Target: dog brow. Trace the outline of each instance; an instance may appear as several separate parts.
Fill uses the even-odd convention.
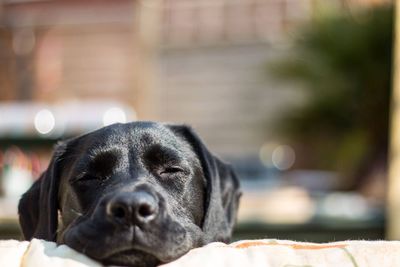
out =
[[[121,152],[117,149],[112,149],[110,150],[98,150],[91,154],[89,165],[89,169],[94,172],[98,173],[102,175],[107,175],[111,174],[116,165],[118,164],[121,158]]]
[[[146,158],[151,161],[155,163],[159,163],[174,162],[178,162],[182,159],[181,158],[177,152],[171,149],[166,147],[159,144],[155,144],[150,147],[146,153]]]

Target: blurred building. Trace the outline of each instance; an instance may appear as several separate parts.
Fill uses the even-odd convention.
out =
[[[313,13],[324,1],[308,0],[253,0],[237,1],[159,0],[137,1],[133,0],[95,1],[65,0],[50,1],[12,0],[2,2],[0,13],[0,27],[1,48],[0,101],[31,101],[47,103],[56,103],[72,101],[81,102],[94,99],[119,101],[131,106],[141,119],[181,122],[193,125],[218,154],[229,156],[255,155],[266,140],[276,141],[271,128],[275,115],[301,99],[298,93],[274,83],[267,75],[264,64],[285,52],[286,39],[293,34],[295,28],[313,17]],[[353,2],[370,4],[378,1],[360,1]],[[343,6],[345,1],[330,1]]]
[[[58,102],[72,100],[82,101],[95,98],[108,98],[125,101],[133,106],[137,106],[137,89],[135,84],[140,83],[140,69],[135,66],[140,59],[140,44],[138,40],[135,20],[138,16],[136,6],[138,1],[126,0],[104,1],[79,1],[75,0],[41,1],[21,1],[3,1],[0,15],[1,27],[1,53],[2,67],[0,85],[2,89],[0,99],[16,101]]]
[[[301,102],[302,96],[291,88],[284,88],[268,76],[266,64],[285,53],[291,37],[295,35],[296,28],[314,17],[316,10],[326,5],[344,8],[355,5],[373,4],[385,1],[331,1],[327,4],[318,0],[253,0],[231,1],[219,0],[209,1],[187,0],[115,0],[111,1],[99,0],[92,1],[72,0],[9,0],[1,2],[0,9],[0,102],[5,103],[43,103],[61,107],[59,112],[78,119],[69,119],[81,125],[67,127],[87,132],[85,117],[102,120],[103,112],[101,106],[104,101],[125,105],[136,111],[138,119],[168,121],[193,125],[214,151],[223,156],[233,158],[257,156],[262,145],[266,142],[279,143],[285,141],[275,137],[273,126],[276,115],[284,111],[287,106]],[[25,124],[28,119],[25,114],[35,112],[28,109],[20,114],[20,123]],[[44,136],[27,132],[33,142],[42,140]],[[1,109],[3,113],[14,113],[15,109]],[[11,114],[0,114],[5,120]]]
[[[161,120],[184,122],[193,125],[205,139],[214,151],[224,156],[239,157],[257,155],[260,148],[265,141],[273,139],[271,126],[274,117],[288,105],[298,101],[298,94],[275,83],[267,77],[266,62],[281,55],[286,36],[295,26],[309,19],[311,15],[311,6],[308,0],[295,1],[287,0],[205,1],[192,1],[171,0],[164,1],[158,70],[159,75],[158,86],[160,106],[159,111]]]
[[[231,1],[165,0],[162,12],[160,51],[158,65],[158,85],[159,99],[158,112],[160,120],[184,122],[194,125],[212,148],[223,156],[240,157],[257,155],[264,142],[276,143],[285,142],[275,135],[273,127],[276,118],[289,107],[300,103],[303,97],[294,88],[285,88],[268,76],[267,63],[272,62],[284,54],[291,38],[296,36],[296,28],[313,19],[322,8],[339,9],[337,10],[379,3],[386,1],[342,1],[294,0],[259,0]]]

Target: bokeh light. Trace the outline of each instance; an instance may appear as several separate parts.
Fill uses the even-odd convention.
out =
[[[44,110],[41,110],[35,115],[34,122],[35,129],[41,134],[47,134],[51,132],[54,129],[55,125],[55,119],[53,114],[50,110],[46,109],[42,109]]]
[[[292,167],[295,161],[296,155],[295,157],[295,152],[293,148],[287,145],[281,145],[277,147],[276,147],[272,153],[272,162],[275,167],[280,170],[286,170]]]
[[[103,118],[103,123],[105,127],[114,123],[125,123],[126,121],[126,116],[125,111],[118,107],[114,107],[109,109],[104,113]]]

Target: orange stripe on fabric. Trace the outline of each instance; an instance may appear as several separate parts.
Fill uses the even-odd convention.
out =
[[[321,249],[340,248],[344,248],[348,245],[344,244],[300,244],[302,243],[296,244],[269,243],[260,241],[251,241],[249,242],[244,242],[239,244],[233,247],[238,248],[240,248],[239,249],[252,247],[255,246],[283,246],[288,246],[294,249],[307,249],[314,250]]]

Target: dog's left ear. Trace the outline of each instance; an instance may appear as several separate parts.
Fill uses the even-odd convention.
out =
[[[174,133],[183,138],[191,145],[194,151],[199,156],[206,182],[205,215],[203,220],[202,229],[205,234],[204,239],[205,243],[216,241],[229,242],[235,224],[239,201],[241,193],[238,179],[232,167],[228,164],[223,162],[210,152],[198,136],[190,127],[183,125],[167,125]]]
[[[60,143],[56,145],[50,164],[47,169],[31,187],[27,192],[22,195],[18,206],[19,220],[25,240],[29,240],[33,238],[37,238],[52,241],[56,241],[56,235],[58,215],[58,191],[60,179],[60,161],[66,150],[66,143]]]

